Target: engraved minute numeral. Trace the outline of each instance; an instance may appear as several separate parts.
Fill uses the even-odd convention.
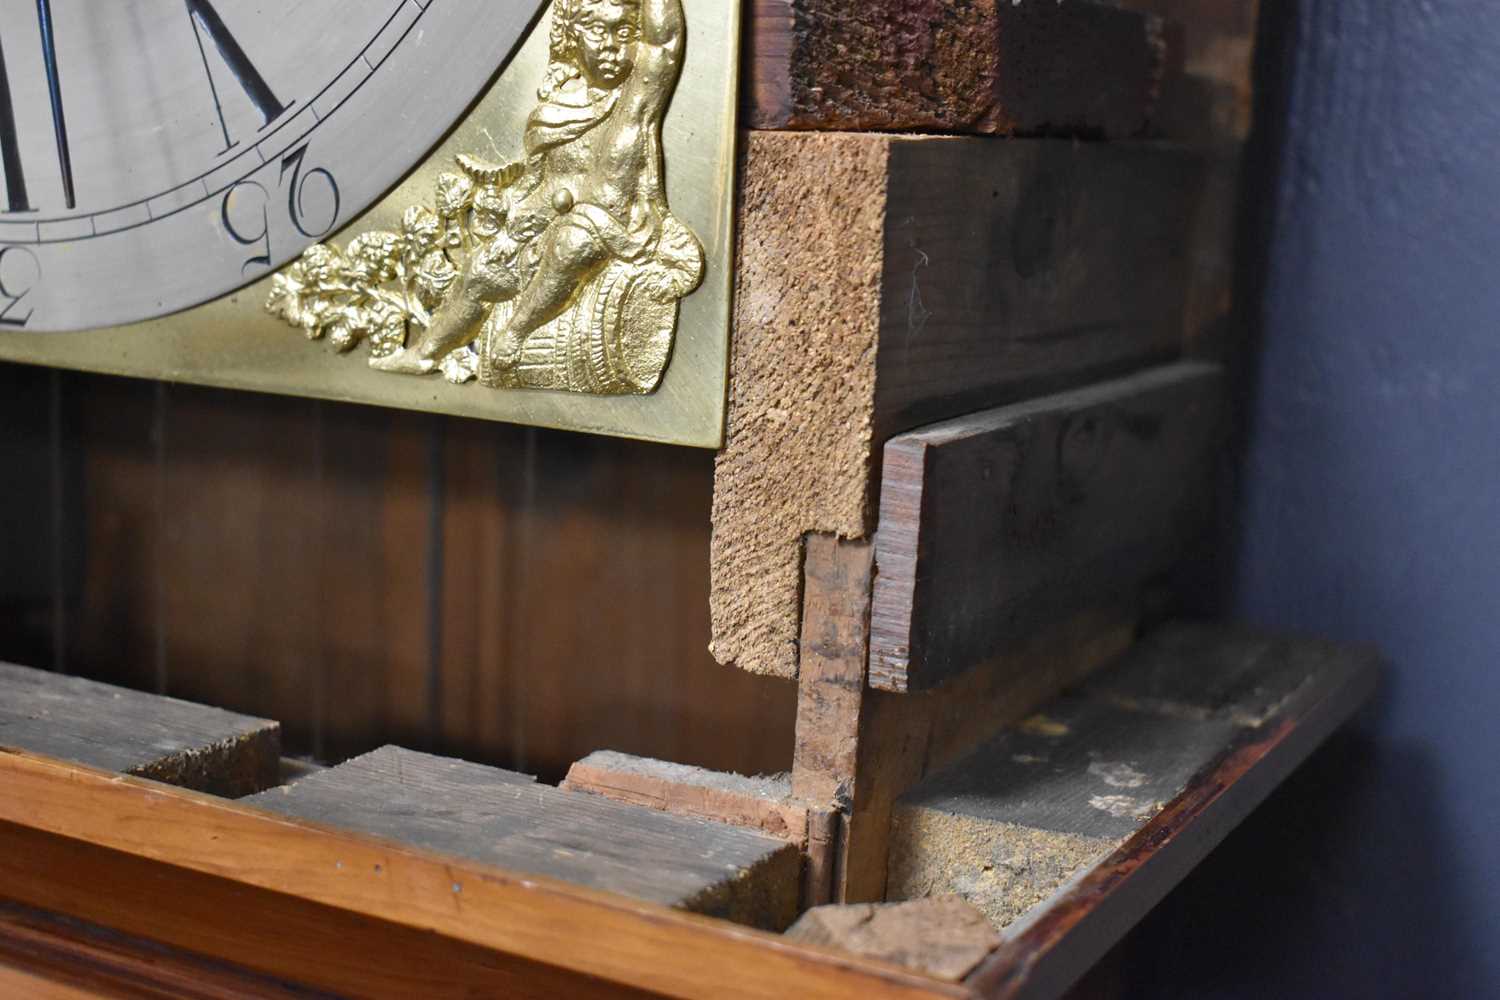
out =
[[[231,136],[215,77],[209,60],[203,37],[206,33],[229,71],[263,119],[263,128],[280,116],[290,106],[281,102],[235,38],[209,0],[185,0],[186,6],[223,134],[226,152],[239,144]]]

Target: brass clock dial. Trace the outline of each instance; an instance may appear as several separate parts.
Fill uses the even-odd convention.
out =
[[[263,277],[361,213],[421,161],[511,55],[543,7],[543,0],[134,0],[104,3],[81,0],[0,0],[0,325],[32,331],[74,330],[114,325],[162,315],[208,300]]]

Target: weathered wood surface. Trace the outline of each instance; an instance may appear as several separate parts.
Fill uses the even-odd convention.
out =
[[[982,912],[955,895],[891,904],[854,904],[821,906],[808,911],[785,934],[791,939],[896,964],[951,981],[961,980],[1002,942],[999,936]]]
[[[870,634],[870,684],[896,692],[928,689],[996,655],[1040,625],[1130,591],[1173,565],[1206,525],[1213,508],[1216,463],[1226,431],[1224,378],[1216,367],[1184,362],[1077,390],[974,414],[898,436],[885,446],[875,551],[877,568]]]
[[[0,662],[0,746],[42,754],[99,768],[231,797],[243,796],[277,784],[280,765],[279,724],[196,704]]]
[[[814,536],[809,539],[803,643],[810,657],[799,680],[798,730],[792,777],[793,794],[802,802],[840,814],[829,897],[838,903],[872,902],[884,899],[890,811],[895,798],[933,771],[964,756],[1008,722],[1016,720],[1128,646],[1137,620],[1132,603],[1091,610],[1046,628],[1002,656],[933,691],[899,695],[873,690],[865,686],[865,648],[871,588],[869,544]]]
[[[752,0],[749,6],[746,118],[752,128],[930,131],[1124,138],[1142,132],[1149,123],[1165,69],[1165,46],[1159,17],[1089,2],[983,0],[973,3],[938,0],[915,4],[901,0]]]
[[[0,532],[0,657],[280,720],[286,752],[335,761],[391,741],[561,778],[570,764],[600,746],[748,774],[789,769],[796,695],[792,685],[717,667],[709,653],[708,552],[713,457],[706,452],[373,408],[1,365],[0,407],[18,430],[0,448],[25,460],[0,492],[0,510],[27,530]]]
[[[838,846],[839,818],[834,806],[794,797],[791,773],[748,776],[600,750],[573,764],[561,786],[565,790],[591,793],[638,806],[757,830],[794,844],[804,855],[800,897],[802,909],[827,903],[831,899]]]
[[[1053,893],[1076,872],[1108,855],[1187,787],[1192,777],[1225,751],[1238,731],[1231,723],[1145,715],[1076,696],[1053,703],[952,768],[926,780],[896,803],[892,821],[888,890],[893,898],[908,899],[959,892],[1002,928]]]
[[[1221,757],[1114,853],[1078,875],[1058,893],[1006,930],[1006,943],[965,981],[981,995],[999,1000],[1053,1000],[1108,950],[1337,728],[1368,700],[1378,679],[1378,658],[1368,651],[1315,642],[1309,648],[1318,662],[1308,680],[1263,725],[1240,728],[1240,734]],[[1222,660],[1199,661],[1198,668],[1208,671],[1242,662],[1245,654],[1239,638],[1231,635],[1221,650]]]
[[[894,433],[1140,366],[1179,350],[1186,289],[1186,241],[1196,205],[1200,164],[1191,153],[1156,146],[987,141],[982,139],[751,132],[742,177],[738,286],[726,444],[717,461],[713,499],[712,602],[714,655],[753,672],[789,677],[796,673],[802,538],[816,531],[853,539],[869,536],[880,447]]]
[[[1322,643],[1274,639],[1237,629],[1167,626],[1081,687],[906,794],[896,805],[891,836],[889,892],[896,899],[958,893],[1005,930],[1009,967],[1003,973],[992,958],[982,980],[987,993],[1001,981],[1030,983],[1026,995],[1055,996],[1113,943],[1284,776],[1368,697],[1374,682],[1375,660],[1367,653]],[[1172,690],[1182,696],[1125,703],[1120,690]],[[1066,948],[1071,965],[1049,954],[1030,954],[1016,943],[1031,934],[1043,949]],[[1301,678],[1293,684],[1283,656],[1289,656]],[[1081,925],[1088,925],[1076,942],[1070,935]],[[1046,968],[1033,980],[1033,962]]]
[[[969,996],[968,990],[883,965],[803,947],[775,936],[584,888],[290,819],[236,803],[25,755],[0,752],[0,882],[7,898],[215,959],[239,963],[254,972],[340,995],[380,998],[505,996],[538,1000],[659,996],[829,1000],[851,996],[885,1000]]]
[[[530,777],[466,762],[387,747],[248,799],[247,804],[278,813],[440,852],[762,927],[782,929],[795,917],[800,888],[801,854],[788,842],[725,824],[704,822],[536,783]]]

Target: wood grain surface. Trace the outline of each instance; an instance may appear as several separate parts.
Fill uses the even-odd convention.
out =
[[[803,535],[818,532],[863,539],[872,529],[880,448],[889,437],[915,427],[1145,366],[1180,351],[1187,284],[1187,245],[1199,193],[1200,163],[1191,152],[1146,144],[1082,144],[840,134],[751,132],[742,177],[738,284],[726,445],[717,462],[713,500],[712,605],[714,655],[753,672],[790,677],[796,669]]]
[[[0,568],[0,657],[280,720],[287,752],[336,761],[391,741],[560,778],[573,761],[604,747],[748,774],[789,770],[795,707],[794,686],[720,667],[708,656],[708,546],[713,456],[703,452],[379,409],[0,365],[0,402],[27,444],[10,446],[17,474],[0,493],[0,510],[28,530],[0,532],[8,559]]]
[[[801,855],[790,842],[724,823],[708,822],[535,782],[532,778],[504,770],[393,747],[382,748],[245,800],[246,805],[419,848],[780,931],[795,918],[801,875]]]
[[[1040,134],[1119,138],[1142,132],[1150,120],[1166,66],[1160,18],[1097,3],[925,0],[919,4],[897,0],[750,0],[747,27],[745,117],[752,128],[971,132],[986,134]]]
[[[505,996],[522,998],[685,997],[831,998],[855,995],[874,998],[962,997],[969,991],[896,968],[802,946],[754,930],[600,892],[318,826],[219,799],[54,761],[0,751],[0,894],[15,902],[54,911],[314,989],[373,998]]]
[[[110,771],[139,776],[229,797],[248,795],[277,783],[281,756],[279,726],[273,721],[248,717],[205,706],[0,662],[0,746],[51,756]]]
[[[1226,432],[1226,404],[1223,373],[1213,366],[1184,363],[951,420],[893,438],[885,447],[876,548],[877,571],[871,626],[870,684],[897,692],[930,688],[994,656],[1032,630],[1082,608],[1122,595],[1173,566],[1207,524],[1213,505],[1216,462]]]

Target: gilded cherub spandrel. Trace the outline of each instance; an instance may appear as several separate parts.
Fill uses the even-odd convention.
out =
[[[364,233],[342,251],[327,245],[315,247],[277,278],[268,307],[315,338],[328,334],[341,351],[368,339],[372,368],[418,376],[441,371],[453,382],[475,378],[492,387],[561,389],[601,394],[651,393],[658,384],[670,357],[679,300],[699,286],[705,259],[699,240],[669,209],[663,180],[662,119],[681,70],[685,28],[681,0],[554,0],[549,67],[524,133],[525,160],[500,166],[460,156],[460,172],[439,177],[436,210],[408,209],[400,233]]]

